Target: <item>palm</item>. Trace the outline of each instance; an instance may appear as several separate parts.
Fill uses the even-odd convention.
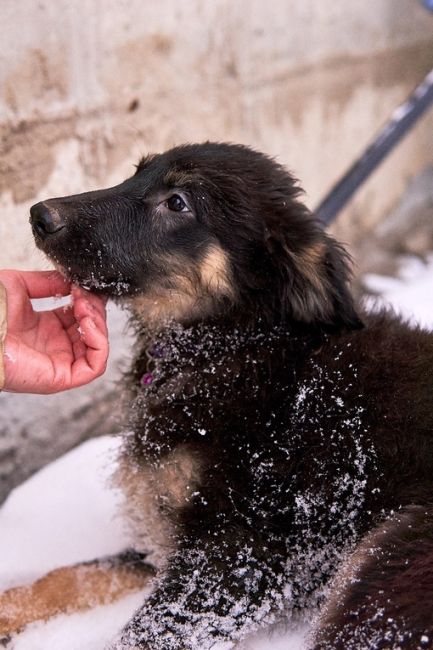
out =
[[[76,288],[73,307],[60,308],[53,311],[37,312],[33,310],[28,291],[23,291],[21,283],[12,282],[8,288],[8,331],[6,339],[6,360],[8,372],[8,384],[13,390],[18,381],[25,383],[20,389],[35,392],[52,392],[80,385],[89,381],[100,373],[96,367],[100,362],[106,336],[105,313],[102,302],[94,296],[90,296]]]
[[[45,375],[48,381],[53,378],[62,368],[70,366],[74,360],[73,337],[78,338],[77,326],[71,309],[66,310],[62,317],[61,310],[37,313],[33,311],[29,300],[29,305],[20,310],[14,316],[14,309],[8,320],[15,324],[10,329],[8,336],[11,357],[20,365],[24,360],[29,371]]]

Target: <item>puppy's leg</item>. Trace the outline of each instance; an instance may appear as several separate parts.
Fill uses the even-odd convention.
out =
[[[0,636],[7,636],[20,630],[30,623],[39,620],[46,620],[55,615],[89,609],[98,605],[111,603],[129,593],[143,588],[154,573],[154,569],[143,561],[143,556],[131,551],[103,559],[54,570],[31,585],[13,588],[0,595]]]
[[[433,507],[423,508],[413,507],[385,523],[364,540],[347,565],[336,579],[334,589],[322,615],[315,637],[314,650],[401,649],[413,650],[433,647]]]
[[[274,610],[283,607],[284,582],[282,578],[282,555],[265,544],[255,542],[252,532],[247,533],[232,526],[218,530],[215,522],[206,527],[206,538],[184,540],[177,551],[170,557],[164,574],[157,580],[155,590],[125,628],[116,642],[111,646],[111,650],[141,649],[164,650],[208,650],[220,642],[225,649],[233,648],[235,643],[271,620]]]

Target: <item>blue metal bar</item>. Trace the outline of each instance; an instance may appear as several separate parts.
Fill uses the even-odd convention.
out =
[[[414,124],[433,102],[433,69],[425,78],[422,83],[418,85],[405,102],[395,109],[390,119],[362,155],[349,169],[343,177],[339,180],[316,208],[315,213],[325,224],[329,224],[345,206],[359,187]],[[429,2],[433,4],[433,0],[425,0]]]

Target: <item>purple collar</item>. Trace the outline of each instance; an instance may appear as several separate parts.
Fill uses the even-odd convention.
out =
[[[146,371],[141,378],[140,381],[141,386],[146,387],[153,383],[156,374],[158,370],[159,361],[165,357],[167,351],[165,347],[161,345],[155,344],[151,344],[145,351],[147,359],[146,367]]]

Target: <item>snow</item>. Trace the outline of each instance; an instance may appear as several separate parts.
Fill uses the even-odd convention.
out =
[[[54,568],[118,552],[129,545],[128,534],[118,513],[118,495],[109,482],[119,441],[110,437],[102,437],[87,442],[46,467],[14,491],[0,510],[0,590],[32,581]],[[129,596],[114,604],[97,608],[85,613],[58,616],[47,623],[34,623],[7,645],[12,650],[102,650],[128,620],[143,600],[144,594],[138,593]],[[405,260],[398,279],[370,275],[366,277],[367,287],[380,294],[384,297],[366,301],[370,308],[384,302],[391,305],[405,316],[428,327],[433,326],[433,254],[424,262],[412,259]],[[250,650],[301,650],[306,630],[276,632],[259,634],[245,646]],[[300,406],[304,396],[298,395]]]
[[[364,277],[368,289],[384,297],[377,303],[392,305],[395,310],[413,322],[431,329],[433,325],[433,253],[427,256],[425,263],[420,258],[409,257],[404,259],[401,266],[399,279],[371,274]],[[366,304],[374,309],[376,300],[368,299]]]
[[[99,606],[90,611],[78,614],[58,616],[46,624],[37,623],[29,626],[25,632],[15,638],[13,645],[6,647],[17,650],[100,650],[108,645],[121,627],[127,622],[131,615],[143,600],[143,595],[138,593],[123,599],[117,603],[103,607]]]
[[[46,573],[53,568],[118,552],[128,546],[122,520],[117,513],[117,494],[106,487],[112,471],[111,462],[119,442],[114,438],[104,437],[90,440],[44,468],[12,493],[0,511],[0,556],[2,560],[0,568],[0,585],[2,589],[29,582]]]

